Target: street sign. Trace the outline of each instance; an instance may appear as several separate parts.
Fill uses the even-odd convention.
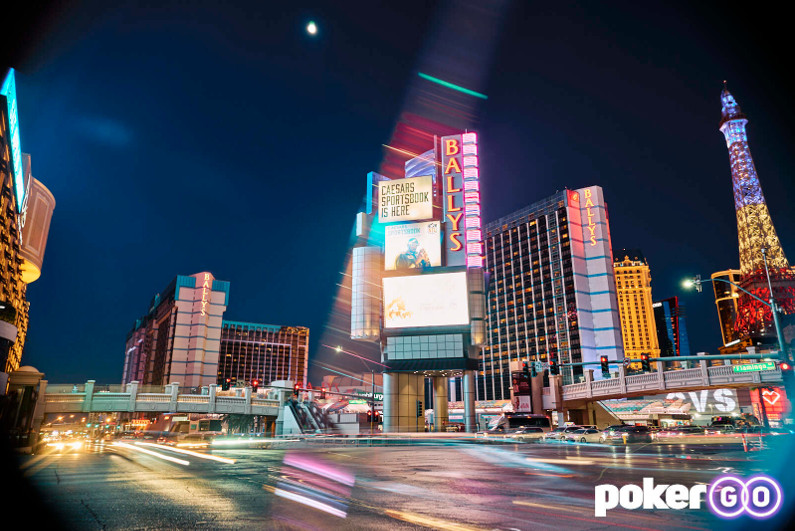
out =
[[[733,365],[733,373],[743,373],[750,372],[771,370],[775,370],[775,362],[760,362],[758,363],[753,363],[737,365]]]

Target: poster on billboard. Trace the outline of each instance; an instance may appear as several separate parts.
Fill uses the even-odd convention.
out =
[[[386,223],[429,219],[433,218],[433,180],[431,175],[395,180],[383,181],[378,184],[379,188],[378,200],[379,204],[379,222]]]
[[[385,270],[420,269],[441,266],[441,225],[439,221],[395,225],[385,226]]]
[[[388,329],[439,326],[464,326],[469,324],[468,297],[467,281],[465,272],[395,277],[383,278],[384,327]]]

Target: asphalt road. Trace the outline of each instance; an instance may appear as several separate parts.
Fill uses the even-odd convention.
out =
[[[515,529],[706,529],[785,528],[787,515],[759,523],[746,517],[733,521],[718,520],[705,507],[699,510],[611,510],[604,519],[594,515],[594,486],[601,484],[641,484],[644,477],[653,477],[656,483],[706,484],[723,472],[746,476],[763,471],[783,481],[786,496],[791,491],[789,449],[744,454],[723,448],[637,445],[626,447],[561,444],[462,444],[452,440],[444,443],[403,446],[344,446],[295,443],[269,449],[217,449],[209,453],[235,462],[212,461],[154,446],[108,447],[20,457],[16,467],[23,481],[5,476],[20,488],[5,501],[31,504],[34,521],[54,529]]]

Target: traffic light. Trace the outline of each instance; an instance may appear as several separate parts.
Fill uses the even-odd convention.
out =
[[[259,380],[255,379],[251,381],[252,392],[256,393],[258,389],[260,384]]]
[[[650,372],[650,370],[649,355],[645,353],[642,353],[640,357],[641,359],[641,367],[643,372]]]
[[[549,360],[549,373],[554,376],[560,374],[560,368],[558,364],[557,355],[550,355]]]
[[[416,401],[417,409],[417,417],[423,417],[424,415],[423,403],[420,399]]]
[[[325,399],[326,397],[326,391],[325,387],[321,387],[320,395],[320,399]]]
[[[536,377],[538,373],[538,363],[540,363],[535,361],[530,364],[531,372],[531,377]]]
[[[530,377],[530,372],[529,368],[528,363],[529,362],[525,361],[523,363],[523,373],[525,377],[525,378],[529,379]]]
[[[300,391],[300,388],[298,383],[297,382],[294,386],[294,393],[292,393],[296,396],[298,396]]]
[[[609,370],[608,357],[604,355],[600,357],[601,370],[603,378],[609,378],[610,374]]]
[[[224,391],[228,391],[230,388],[231,378],[226,378],[222,383],[222,390]]]
[[[793,379],[795,376],[795,371],[792,364],[787,361],[782,361],[779,365],[783,382],[788,392],[790,392],[791,387],[793,383]]]

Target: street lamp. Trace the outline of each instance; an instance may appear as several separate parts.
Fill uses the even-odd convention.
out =
[[[701,279],[700,274],[691,279],[687,279],[681,284],[688,289],[694,287],[701,293],[701,284],[705,282],[711,282],[720,281],[735,287],[771,309],[772,314],[781,356],[788,360],[785,348],[785,345],[778,317],[778,310],[773,297],[772,286],[770,282],[769,274],[767,268],[766,251],[763,247],[762,252],[765,259],[765,267],[769,288],[770,296],[770,300],[766,301],[734,283],[722,278]]]
[[[370,409],[370,420],[371,436],[374,432],[373,424],[375,417],[375,393],[374,374],[374,370],[364,362],[368,361],[382,366],[388,368],[387,366],[383,364],[344,350],[340,345],[333,348],[338,353],[343,353],[359,358],[365,366],[365,368],[371,370],[371,395],[369,403]]]

